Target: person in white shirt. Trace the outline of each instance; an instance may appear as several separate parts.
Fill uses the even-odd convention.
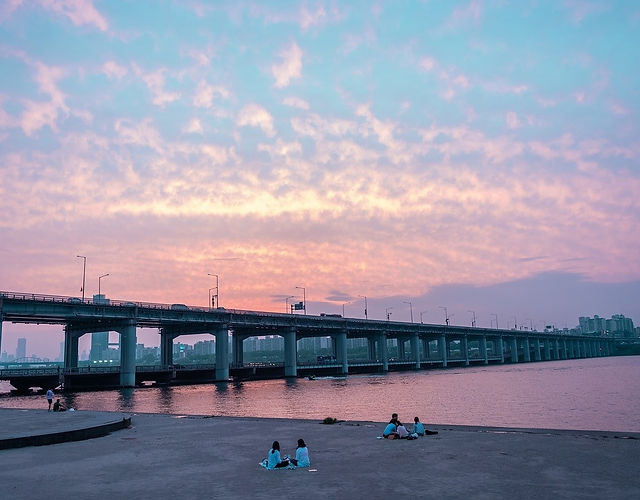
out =
[[[52,407],[53,397],[53,391],[50,389],[48,389],[46,393],[46,398],[48,402],[48,411],[51,411]]]
[[[308,449],[303,439],[299,439],[298,442],[296,452],[296,459],[290,459],[291,463],[292,463],[298,467],[310,467],[310,462]]]

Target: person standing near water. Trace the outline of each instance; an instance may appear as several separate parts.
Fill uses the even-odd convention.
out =
[[[48,389],[46,393],[46,398],[48,402],[48,411],[51,411],[52,409],[53,395],[53,391],[50,389]]]

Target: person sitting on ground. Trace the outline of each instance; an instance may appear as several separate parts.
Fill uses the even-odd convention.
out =
[[[60,403],[60,399],[57,399],[53,406],[53,411],[55,412],[59,412],[66,411],[66,409],[62,403]]]
[[[392,419],[393,420],[389,422],[385,428],[383,432],[383,437],[387,439],[394,439],[398,438],[397,426],[394,420]]]
[[[396,431],[400,439],[404,439],[408,438],[410,434],[404,425],[398,422],[398,425]]]
[[[290,459],[291,463],[298,467],[310,467],[310,462],[309,455],[307,446],[303,439],[299,439],[297,443],[296,455],[296,459]]]
[[[280,450],[280,446],[278,441],[273,441],[272,447],[268,453],[267,462],[267,468],[272,469],[286,467],[289,465],[289,460],[281,460]]]
[[[426,430],[421,422],[420,422],[418,417],[414,417],[414,426],[413,433],[415,433],[419,435],[420,436],[429,435],[433,435],[438,434],[438,431],[432,431]]]

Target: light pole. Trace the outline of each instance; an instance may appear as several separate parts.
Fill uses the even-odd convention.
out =
[[[445,313],[445,322],[448,327],[449,324],[449,317],[447,307],[443,306],[439,306],[439,308],[443,309]]]
[[[409,301],[403,301],[403,303],[408,304],[410,307],[410,318],[412,324],[413,322],[413,316],[412,303]]]
[[[83,258],[83,281],[81,290],[82,292],[82,300],[84,303],[85,292],[85,288],[86,268],[86,262],[87,256],[78,255],[75,257],[79,258]]]
[[[285,311],[286,313],[290,313],[289,308],[289,302],[288,304],[289,299],[296,297],[294,296],[287,296],[285,300]]]
[[[346,304],[350,304],[350,302],[346,302],[342,304],[342,316],[345,317],[345,306]]]
[[[387,322],[388,320],[389,322],[391,314],[390,310],[394,308],[392,307],[388,307],[390,308],[385,308]]]
[[[294,287],[297,289],[302,289],[303,291],[303,306],[304,314],[306,315],[306,288],[299,286]]]
[[[495,313],[491,313],[491,315],[495,317],[496,326],[496,330],[499,329],[498,324],[498,315]]]
[[[359,297],[364,299],[364,311],[365,319],[368,319],[368,313],[367,300],[367,296],[361,295],[359,295]]]
[[[423,314],[425,314],[429,311],[427,310],[420,312],[420,322],[422,325],[423,321]]]
[[[209,291],[209,307],[215,307],[216,302],[217,303],[217,307],[220,307],[219,300],[219,277],[217,274],[207,273],[208,276],[211,276],[216,278],[216,285],[214,288],[210,288]],[[216,292],[213,296],[211,295],[211,291],[215,288]]]
[[[469,310],[467,311],[471,313],[472,313],[473,316],[471,326],[474,327],[476,326],[476,315],[475,311]]]
[[[110,275],[109,273],[102,275],[98,277],[99,283],[99,291],[98,295],[100,296],[101,294],[101,279]]]
[[[514,323],[514,329],[517,330],[517,317],[515,316],[513,317]]]

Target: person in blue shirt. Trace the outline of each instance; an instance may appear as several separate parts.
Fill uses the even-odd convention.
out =
[[[267,468],[272,469],[286,467],[289,465],[289,460],[281,460],[280,450],[280,446],[278,441],[273,441],[272,447],[268,453],[267,462]]]
[[[414,424],[413,433],[417,433],[420,436],[429,435],[433,435],[438,434],[438,431],[432,431],[426,430],[421,422],[420,422],[418,417],[414,417]]]
[[[298,467],[310,467],[310,462],[309,455],[307,446],[303,439],[299,439],[298,442],[296,452],[296,458],[289,461]]]

